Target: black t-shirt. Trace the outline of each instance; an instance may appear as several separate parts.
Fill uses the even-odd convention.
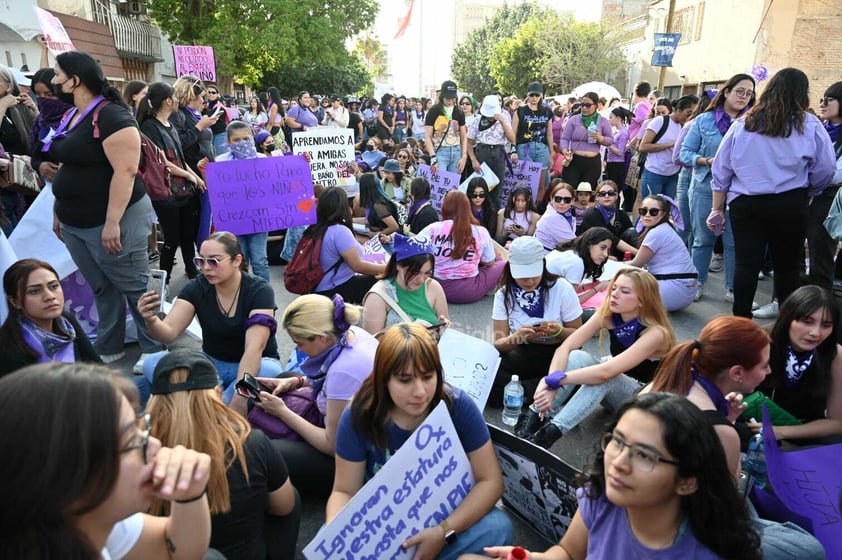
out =
[[[416,235],[426,227],[431,224],[439,221],[439,218],[434,207],[431,205],[426,205],[413,215],[409,220],[410,231]]]
[[[203,342],[202,351],[219,360],[231,363],[238,363],[244,354],[245,332],[244,324],[253,309],[276,309],[274,294],[271,286],[262,279],[243,273],[241,286],[235,312],[232,317],[227,317],[220,311],[214,287],[202,276],[189,281],[182,289],[178,297],[192,304],[202,330]],[[264,357],[279,358],[275,336],[270,336],[262,355]]]
[[[457,105],[453,106],[450,120],[446,115],[444,107],[441,103],[437,103],[430,108],[426,115],[424,125],[433,127],[433,148],[438,150],[439,145],[442,141],[442,134],[446,133],[449,137],[442,142],[444,146],[454,145],[460,146],[459,131],[465,124],[465,115]],[[453,121],[456,121],[457,126],[453,126]]]
[[[363,120],[360,114],[356,112],[351,111],[349,114],[349,120],[348,127],[354,131],[354,139],[355,143],[359,142],[360,137],[359,132],[359,124],[363,122]]]
[[[633,227],[631,220],[627,214],[621,210],[617,210],[612,224],[606,223],[602,215],[597,208],[589,208],[584,214],[578,234],[582,234],[589,229],[595,227],[602,227],[607,229],[619,238],[626,230]]]
[[[394,109],[384,104],[385,105],[381,105],[382,121],[389,127],[393,126],[394,118]],[[378,118],[377,122],[378,136],[382,139],[387,139],[391,137],[391,133],[389,129],[383,126]]]
[[[61,222],[72,227],[89,228],[103,225],[105,221],[113,171],[102,146],[102,142],[116,132],[129,127],[137,128],[137,123],[128,109],[115,103],[103,103],[83,118],[62,138],[54,139],[50,149],[51,161],[62,162],[53,182],[53,193],[55,197],[55,210]],[[146,194],[144,183],[136,175],[128,207],[139,200]],[[99,139],[94,139],[93,116],[99,110],[98,121]],[[140,161],[140,148],[134,158]]]
[[[552,112],[542,102],[534,112],[528,105],[523,105],[517,109],[517,113],[519,121],[516,133],[516,142],[518,145],[530,142],[546,143],[547,137],[547,129],[548,125],[552,120]]]
[[[368,225],[370,230],[375,231],[379,231],[384,229],[387,227],[384,221],[385,218],[390,216],[394,218],[396,223],[400,224],[397,208],[393,202],[385,199],[374,203],[372,210],[368,215]]]
[[[196,128],[196,121],[186,109],[182,108],[170,116],[170,120],[178,134],[186,162],[191,168],[201,176],[196,164],[206,156],[211,163],[215,158],[213,144],[213,134],[208,127],[200,131]]]
[[[244,448],[249,478],[247,482],[239,462],[234,462],[226,471],[232,508],[228,513],[212,515],[212,530],[210,547],[219,551],[229,560],[262,560],[267,557],[264,536],[264,517],[268,504],[268,495],[284,485],[288,478],[288,470],[281,453],[260,430],[252,430],[244,443]]]

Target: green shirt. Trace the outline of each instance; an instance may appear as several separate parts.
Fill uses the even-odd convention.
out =
[[[412,291],[407,291],[401,288],[395,279],[389,281],[394,288],[397,296],[396,300],[404,312],[413,319],[421,319],[433,325],[438,323],[438,318],[434,310],[428,301],[426,294],[426,282],[422,284],[418,290]]]

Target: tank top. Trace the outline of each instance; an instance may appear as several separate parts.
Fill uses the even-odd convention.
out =
[[[403,311],[413,319],[420,319],[428,322],[431,324],[437,324],[438,320],[435,311],[431,306],[426,295],[426,282],[422,284],[418,290],[412,291],[407,291],[400,287],[395,279],[390,281],[395,290],[396,299]]]

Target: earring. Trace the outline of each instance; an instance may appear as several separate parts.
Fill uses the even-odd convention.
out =
[[[739,378],[737,381],[738,384],[742,384],[743,382],[742,378]]]

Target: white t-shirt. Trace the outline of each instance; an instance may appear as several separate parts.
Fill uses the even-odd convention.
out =
[[[645,169],[657,174],[667,176],[671,176],[679,173],[680,167],[673,162],[672,156],[673,150],[669,149],[656,152],[649,152],[646,157]],[[647,126],[647,130],[651,130],[656,136],[661,129],[664,119],[669,119],[669,125],[663,136],[657,140],[656,144],[664,144],[676,142],[683,126],[673,121],[669,116],[661,116],[652,119]]]
[[[107,539],[105,547],[102,551],[102,560],[119,560],[127,555],[134,547],[139,539],[143,529],[143,513],[137,513],[117,523],[113,528]]]
[[[549,297],[545,305],[543,317],[539,318],[531,317],[525,313],[517,303],[511,305],[507,315],[505,303],[505,294],[503,289],[499,289],[495,294],[492,313],[492,320],[507,320],[510,332],[514,332],[524,324],[531,324],[548,321],[558,322],[560,324],[574,320],[582,315],[582,309],[573,287],[564,278],[559,278],[549,290]]]
[[[584,276],[584,262],[574,250],[560,251],[554,250],[545,255],[546,268],[550,273],[565,279],[571,284],[575,285],[579,285],[583,282]]]

